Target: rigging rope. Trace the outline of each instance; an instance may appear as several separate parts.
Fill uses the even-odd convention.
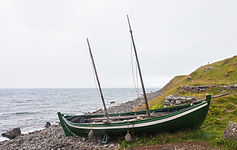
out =
[[[138,74],[137,63],[135,60],[135,75],[134,72],[134,63],[133,56],[133,52],[132,41],[131,44],[131,64],[132,70],[133,82],[138,99],[140,96],[139,88],[138,81]]]
[[[92,62],[91,64],[92,66],[92,71],[94,82],[98,96],[100,96],[100,93],[98,89],[100,88],[98,87],[96,79],[94,70],[93,69],[94,68]],[[92,61],[92,60],[91,59],[91,61]]]

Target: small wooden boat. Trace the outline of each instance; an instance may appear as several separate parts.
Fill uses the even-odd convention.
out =
[[[196,128],[200,126],[203,122],[207,114],[209,108],[211,97],[210,95],[207,95],[205,100],[190,104],[166,108],[150,110],[149,109],[148,103],[145,90],[140,67],[137,54],[134,40],[128,16],[127,16],[129,27],[129,31],[131,36],[134,52],[135,58],[136,56],[137,67],[139,74],[145,103],[146,111],[131,112],[125,113],[112,114],[108,114],[105,104],[101,86],[99,80],[95,64],[89,42],[87,38],[87,42],[91,59],[100,93],[101,99],[104,107],[105,115],[68,115],[58,112],[58,116],[62,127],[64,131],[67,136],[81,136],[86,137],[91,135],[98,136],[104,136],[106,140],[108,136],[125,135],[127,133],[130,137],[130,133],[137,134],[154,133],[162,131],[173,131],[186,128]]]
[[[207,95],[206,100],[193,104],[189,104],[171,107],[159,109],[150,110],[151,117],[148,118],[146,115],[146,111],[131,112],[127,113],[109,114],[109,123],[105,115],[79,115],[77,116],[62,114],[58,111],[58,116],[66,136],[78,136],[87,137],[90,131],[94,131],[93,132],[95,136],[102,136],[107,135],[111,136],[124,135],[129,131],[130,133],[138,135],[143,134],[155,133],[165,131],[174,131],[187,128],[191,129],[198,128],[204,121],[208,111],[211,99],[211,95]]]

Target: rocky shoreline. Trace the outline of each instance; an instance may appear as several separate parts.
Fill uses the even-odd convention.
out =
[[[36,150],[47,149],[67,150],[65,149],[84,149],[88,150],[93,149],[97,149],[101,150],[106,149],[120,149],[120,146],[115,139],[108,142],[107,144],[102,144],[101,138],[95,138],[91,140],[86,139],[88,138],[78,137],[66,137],[64,134],[63,130],[60,125],[52,125],[42,130],[32,132],[28,134],[22,134],[11,140],[0,142],[0,149],[9,150],[16,149],[21,150],[32,149]],[[115,113],[128,112],[132,110],[135,106],[144,104],[143,103],[143,98],[141,97],[134,100],[123,103],[117,106],[112,106],[108,108],[108,112],[111,113]],[[162,92],[158,91],[149,93],[148,94],[147,96],[150,100],[162,94]],[[89,114],[99,114],[103,113],[103,109],[100,109],[96,111]]]
[[[23,135],[21,135],[12,140],[0,142],[0,149],[9,150],[15,149],[22,150],[30,149],[34,150],[51,149],[58,149],[62,150],[73,149],[119,149],[120,147],[121,146],[114,141],[110,141],[110,143],[108,144],[102,144],[100,139],[87,140],[86,138],[80,137],[66,137],[64,134],[63,130],[60,125],[51,125],[51,126],[45,129],[39,131],[35,131],[31,133]]]

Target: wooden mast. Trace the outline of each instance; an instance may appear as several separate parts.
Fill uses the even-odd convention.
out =
[[[129,30],[131,37],[134,51],[137,63],[137,65],[139,73],[141,84],[143,92],[144,99],[146,107],[146,111],[147,117],[150,117],[150,113],[148,103],[146,94],[144,85],[141,71],[139,62],[138,58],[135,44],[132,31],[128,15],[127,16],[128,23],[129,27]]]
[[[96,68],[92,53],[90,45],[88,38],[87,39],[86,38],[89,50],[90,55],[92,62],[92,63],[96,77],[97,83],[99,88],[100,94],[104,108],[105,112],[105,116],[107,117],[107,122],[109,120],[109,116],[107,111],[104,99],[101,87],[99,80],[99,79]]]

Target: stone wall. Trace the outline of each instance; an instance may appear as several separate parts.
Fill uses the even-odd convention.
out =
[[[164,99],[164,106],[171,106],[176,105],[185,104],[197,101],[197,99],[192,97],[188,97],[180,96],[168,95],[170,96],[166,96]]]
[[[237,89],[237,84],[233,85],[206,85],[192,86],[186,86],[180,87],[180,90],[188,91],[201,92],[205,91],[209,88],[214,88],[216,87],[221,89],[224,90]]]

